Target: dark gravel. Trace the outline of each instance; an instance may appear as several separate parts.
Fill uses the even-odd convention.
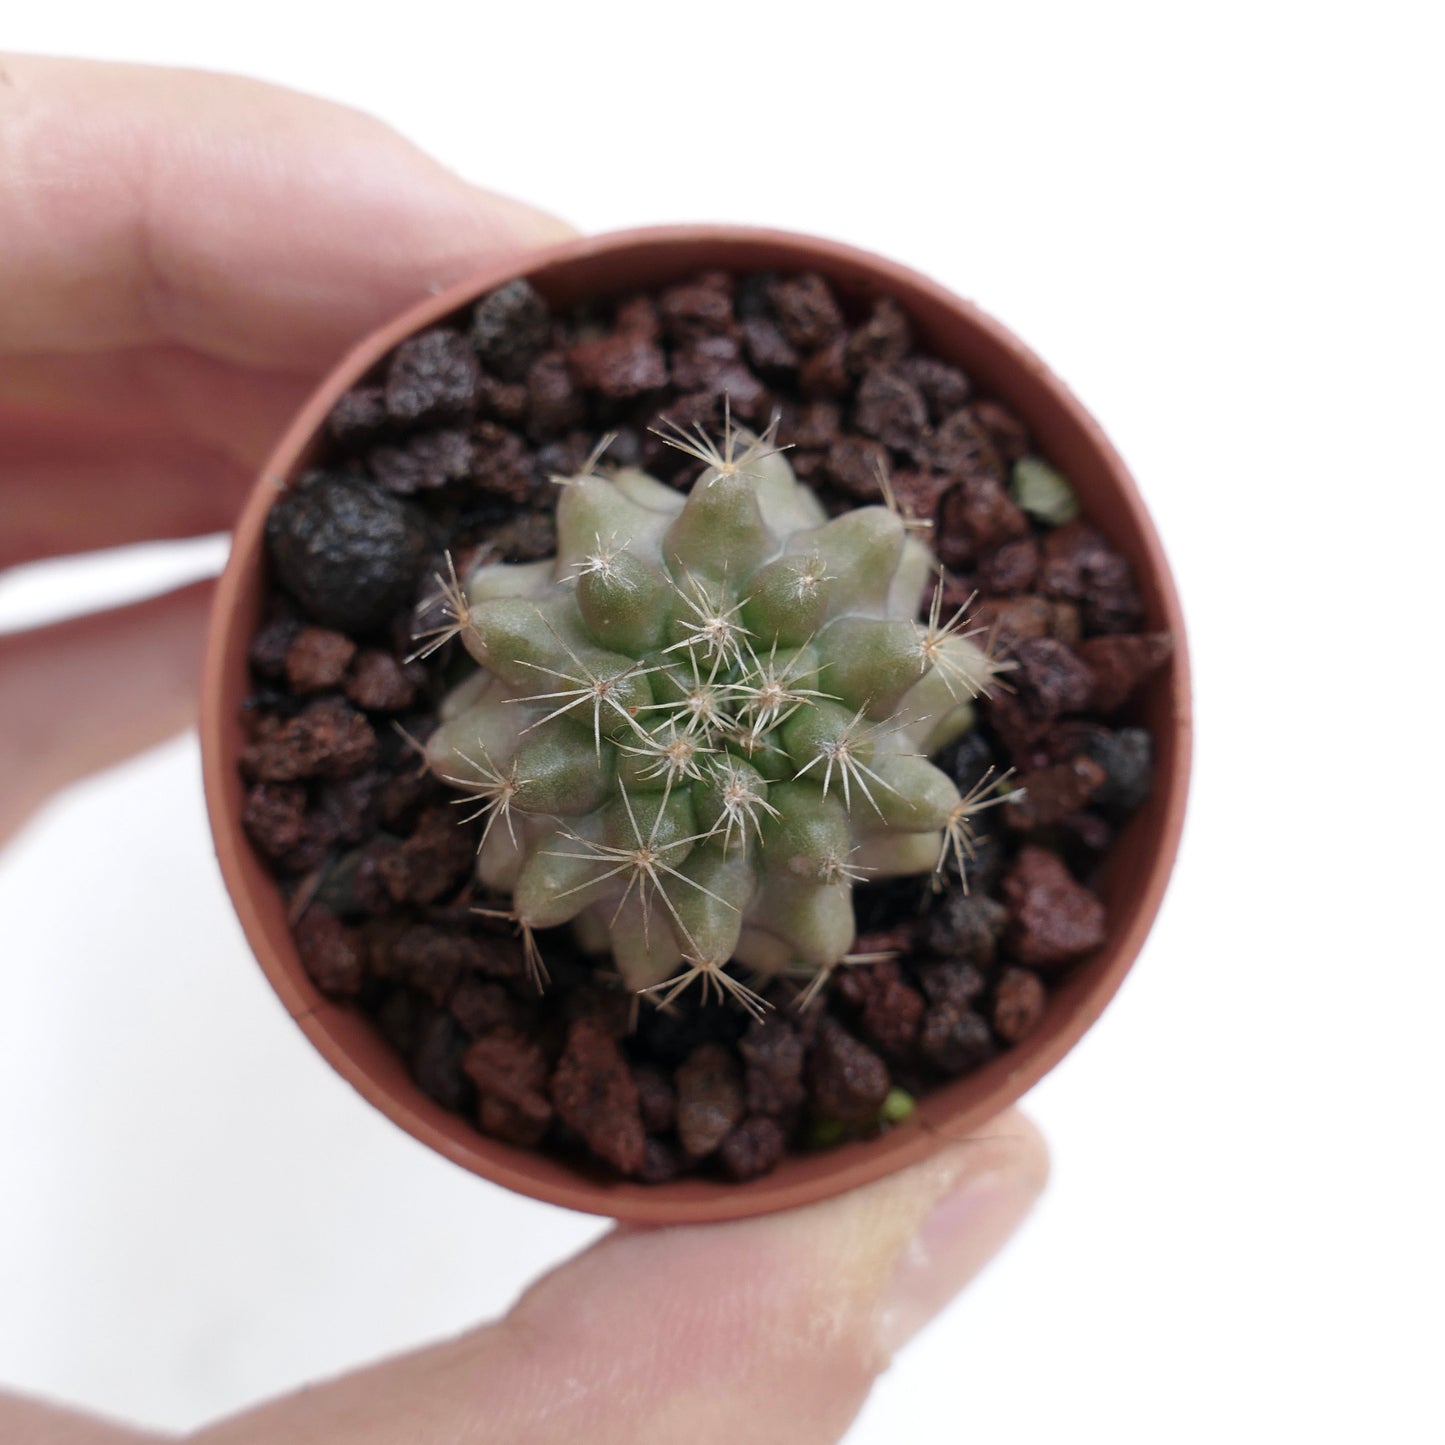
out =
[[[249,654],[257,690],[246,706],[244,827],[294,903],[298,952],[320,991],[368,1011],[427,1093],[495,1138],[648,1183],[698,1172],[741,1182],[773,1170],[790,1152],[881,1131],[890,1089],[916,1092],[979,1067],[1044,1025],[1052,992],[1106,937],[1106,908],[1089,885],[1096,862],[1152,788],[1153,748],[1137,699],[1169,656],[1169,639],[1145,632],[1142,604],[1127,562],[1085,517],[1053,529],[1023,513],[1009,490],[1012,464],[1034,450],[1026,426],[954,364],[916,350],[911,318],[890,298],[844,302],[819,275],[707,275],[569,315],[555,315],[528,282],[513,282],[404,345],[338,403],[328,423],[330,452],[274,506],[266,533],[275,586]],[[831,512],[880,501],[884,471],[905,514],[933,527],[950,613],[978,591],[969,616],[1012,666],[973,730],[936,759],[964,792],[1014,766],[1011,801],[981,815],[965,889],[951,865],[941,892],[914,878],[857,887],[858,951],[890,956],[839,970],[820,1004],[800,1013],[791,981],[775,981],[764,1019],[693,1000],[638,1015],[562,929],[540,937],[553,985],[540,997],[526,971],[522,945],[504,922],[480,917],[473,860],[480,835],[405,740],[427,738],[453,674],[450,650],[410,663],[412,612],[447,548],[521,562],[553,554],[552,474],[574,472],[603,431],[618,433],[608,457],[686,487],[698,468],[650,434],[663,418],[720,428],[725,392],[735,414],[761,427],[776,407],[793,464]]]

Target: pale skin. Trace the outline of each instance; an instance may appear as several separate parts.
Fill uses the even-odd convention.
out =
[[[0,567],[133,542],[224,530],[288,416],[344,347],[414,298],[485,263],[564,238],[571,230],[553,217],[466,184],[370,117],[254,82],[190,73],[0,55]],[[709,1227],[617,1231],[536,1283],[508,1315],[458,1338],[259,1407],[188,1436],[199,1445],[542,1445],[546,1442],[820,1445],[840,1438],[888,1358],[970,1280],[1014,1230],[1045,1183],[1046,1153],[1034,1127],[1012,1112],[918,1166],[834,1201],[763,1219]],[[0,639],[0,843],[59,789],[189,725],[209,586],[200,585],[84,620]],[[165,1438],[16,1396],[0,1395],[0,1438],[14,1445],[112,1445]]]

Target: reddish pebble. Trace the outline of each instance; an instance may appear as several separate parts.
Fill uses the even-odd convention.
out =
[[[261,782],[248,789],[242,817],[243,826],[254,844],[270,858],[280,859],[300,845],[305,835],[307,801],[306,790],[301,784]]]
[[[894,367],[876,366],[865,374],[858,388],[853,411],[854,424],[860,432],[876,438],[892,449],[912,453],[919,451],[928,429],[928,413],[922,395],[902,371]]]
[[[464,972],[476,964],[479,950],[475,941],[466,935],[419,923],[406,929],[397,938],[391,948],[389,967],[439,1007],[447,1005]]]
[[[786,1136],[775,1119],[765,1116],[756,1116],[744,1120],[724,1140],[718,1152],[718,1158],[724,1173],[735,1182],[744,1182],[769,1173],[780,1162],[786,1147]]]
[[[805,273],[773,282],[766,290],[778,325],[790,344],[800,351],[812,351],[836,339],[841,341],[844,322],[842,314],[825,280],[815,273]]]
[[[732,1052],[720,1044],[706,1042],[695,1049],[675,1072],[677,1134],[684,1150],[691,1158],[698,1159],[712,1153],[744,1116],[745,1108],[741,1071]]]
[[[541,1142],[552,1122],[553,1110],[547,1099],[541,1095],[528,1095],[517,1101],[507,1100],[494,1095],[482,1095],[479,1099],[477,1117],[479,1126],[485,1134],[522,1147],[535,1147]]]
[[[329,690],[340,682],[356,652],[356,644],[342,633],[321,627],[306,626],[296,635],[286,653],[284,666],[288,682],[293,692],[303,695]]]
[[[1025,426],[1010,409],[991,399],[976,402],[973,409],[976,419],[986,432],[1002,460],[1010,465],[1032,451],[1029,434]]]
[[[745,1085],[749,1111],[755,1114],[785,1115],[799,1108],[805,1096],[803,1077],[804,1061],[804,1044],[797,1031],[789,1020],[776,1013],[751,1022],[738,1047],[745,1064]]]
[[[827,448],[840,436],[842,408],[836,401],[818,400],[804,404],[786,415],[782,430],[788,436],[794,438],[797,448]]]
[[[631,297],[619,304],[615,313],[614,330],[618,332],[656,342],[662,335],[661,323],[656,306],[649,296],[640,295]]]
[[[974,408],[965,405],[945,417],[935,430],[930,441],[930,460],[934,466],[955,476],[960,480],[980,480],[993,482],[1003,489],[1008,481],[1007,471],[988,431],[981,423]]]
[[[483,372],[478,394],[477,411],[479,417],[496,421],[509,426],[520,426],[527,418],[529,394],[524,381],[505,382]]]
[[[1051,826],[1088,803],[1106,780],[1106,772],[1096,761],[1084,755],[1078,755],[1063,763],[1025,773],[1017,780],[1019,786],[1004,806],[1004,820],[1010,828],[1020,832],[1029,832],[1041,827]]]
[[[889,366],[902,361],[912,347],[912,331],[907,315],[900,304],[891,297],[882,297],[875,301],[868,319],[854,331],[847,344],[847,358],[850,369],[860,374],[876,366]]]
[[[416,696],[416,683],[406,667],[392,655],[379,649],[363,649],[355,658],[344,686],[345,695],[355,706],[372,711],[400,711],[410,706]]]
[[[980,475],[966,478],[943,493],[939,501],[936,549],[941,560],[948,566],[965,566],[1005,543],[1028,535],[1029,527],[1027,516],[1008,494],[1002,484],[989,476]]]
[[[672,287],[662,292],[657,302],[657,312],[665,333],[672,342],[686,342],[697,338],[732,334],[734,321],[730,279],[720,273],[710,273],[694,281]]]
[[[1052,604],[1046,599],[1032,595],[982,598],[970,615],[970,621],[988,632],[993,632],[1001,643],[1009,644],[1052,635]]]
[[[448,1007],[468,1036],[478,1037],[495,1029],[520,1027],[525,1019],[524,1006],[519,1004],[502,984],[474,976],[469,976],[462,979],[448,1001]]]
[[[472,430],[473,455],[472,479],[478,490],[519,504],[527,502],[541,479],[534,455],[522,437],[508,428],[494,422],[481,421]]]
[[[368,457],[368,466],[374,478],[390,492],[405,496],[468,477],[472,465],[473,455],[472,443],[466,431],[459,428],[445,428],[419,434],[398,445],[375,448]]]
[[[467,830],[459,826],[456,810],[448,806],[437,806],[423,812],[412,836],[380,864],[380,872],[388,892],[398,902],[409,902],[423,905],[433,903],[454,889],[470,871],[475,857],[475,840]]]
[[[502,1028],[472,1043],[463,1057],[461,1068],[475,1085],[480,1096],[478,1118],[485,1133],[528,1147],[539,1142],[550,1125],[553,1111],[545,1092],[548,1062],[536,1041]]]
[[[1088,706],[1096,679],[1079,655],[1065,645],[1050,638],[1039,638],[1019,644],[1012,652],[1018,667],[1008,677],[1028,715],[1041,721],[1051,721],[1064,714],[1079,712]]]
[[[1109,545],[1097,530],[1080,518],[1049,531],[1043,539],[1039,586],[1050,596],[1077,601],[1084,599],[1089,592],[1100,589],[1113,590],[1132,585],[1128,562]]]
[[[870,1041],[885,1054],[896,1058],[906,1056],[915,1043],[925,1005],[922,995],[902,979],[898,962],[891,960],[873,965],[867,972],[869,977],[860,1026]]]
[[[1012,764],[1024,772],[1044,766],[1053,760],[1049,753],[1046,741],[1052,720],[1034,716],[1018,696],[999,691],[991,696],[988,703],[990,721],[993,731],[1006,750]]]
[[[1098,897],[1074,879],[1058,855],[1033,845],[1023,848],[1001,884],[1002,897],[1011,915],[1006,941],[1017,961],[1028,966],[1043,967],[1061,965],[1101,945],[1106,935],[1106,913]]]
[[[880,441],[847,433],[836,438],[829,446],[824,466],[827,479],[842,491],[863,502],[875,503],[881,500],[880,474],[887,475],[889,459],[886,447]]]
[[[919,1032],[919,1052],[930,1068],[949,1076],[955,1076],[977,1067],[994,1055],[995,1047],[986,1019],[962,1003],[947,999],[934,1005],[925,1013]]]
[[[846,365],[846,348],[844,338],[840,335],[832,341],[810,354],[802,364],[799,373],[799,385],[802,395],[807,399],[841,397],[849,391],[850,379]]]
[[[660,348],[645,336],[625,333],[616,333],[576,343],[567,352],[568,365],[577,384],[611,399],[628,399],[663,388],[669,380],[666,360]]]
[[[891,477],[893,493],[904,520],[916,519],[926,522],[934,522],[942,495],[952,484],[953,478],[927,467],[894,469]],[[931,537],[931,531],[925,530],[922,534],[924,541]],[[964,603],[961,597],[953,606],[954,611]]]
[[[903,359],[899,364],[903,373],[918,389],[925,399],[932,420],[937,423],[959,410],[968,402],[972,386],[965,373],[958,368],[931,357],[915,355]]]
[[[648,1065],[636,1065],[632,1071],[638,1091],[640,1115],[645,1129],[651,1134],[663,1133],[672,1128],[676,1119],[677,1098],[673,1083],[662,1070]]]
[[[1042,1018],[1048,1001],[1045,986],[1037,974],[1022,968],[1009,968],[1002,973],[995,988],[991,1014],[992,1025],[996,1035],[1007,1044],[1016,1043],[1033,1030]]]
[[[360,772],[375,761],[377,750],[376,737],[366,719],[339,698],[324,698],[310,704],[279,729],[250,745],[242,754],[242,770],[251,777],[267,781],[290,781],[317,776],[338,777]]]
[[[799,366],[799,355],[773,321],[763,316],[754,316],[743,320],[740,326],[745,353],[752,366],[764,374],[794,371]]]
[[[979,559],[977,574],[978,587],[987,595],[1017,594],[1029,591],[1035,583],[1039,562],[1039,545],[1031,535],[1002,544]]]
[[[331,912],[318,904],[313,904],[295,927],[294,938],[302,964],[312,981],[321,992],[332,997],[352,997],[359,993],[364,979],[366,952],[360,931],[345,925]]]
[[[1172,654],[1172,639],[1168,633],[1122,634],[1089,638],[1079,645],[1079,655],[1092,676],[1090,705],[1104,715],[1111,714],[1124,705],[1145,680],[1164,664]]]
[[[879,1056],[829,1016],[820,1021],[808,1062],[808,1084],[812,1108],[818,1118],[845,1124],[861,1124],[875,1120],[891,1085],[889,1071]]]
[[[570,1025],[566,1045],[550,1082],[550,1096],[560,1118],[582,1138],[587,1147],[623,1174],[635,1174],[643,1163],[646,1137],[640,1116],[638,1091],[627,1064],[613,1039],[594,1022],[585,1018]]]
[[[533,362],[526,375],[527,406],[526,421],[528,434],[535,439],[541,439],[579,424],[585,417],[585,402],[576,385],[566,359],[562,352],[546,352]]]

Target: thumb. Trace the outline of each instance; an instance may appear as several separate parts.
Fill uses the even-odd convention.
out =
[[[758,1445],[819,1445],[839,1439],[891,1354],[978,1272],[1028,1212],[1048,1172],[1043,1142],[1031,1123],[1012,1111],[978,1134],[889,1179],[805,1209],[721,1225],[641,1231],[621,1228],[532,1287],[501,1322],[226,1422],[196,1437],[201,1445],[457,1445],[478,1440],[537,1445],[585,1440],[591,1445],[713,1445],[745,1439]]]

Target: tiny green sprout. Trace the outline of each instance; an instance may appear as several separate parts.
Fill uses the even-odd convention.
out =
[[[843,1122],[833,1119],[815,1119],[808,1124],[805,1134],[804,1143],[807,1148],[817,1150],[829,1149],[844,1141],[847,1136],[847,1127]]]
[[[998,800],[999,780],[961,797],[951,778],[925,759],[973,724],[969,700],[993,686],[1004,666],[975,641],[965,607],[944,618],[942,581],[919,522],[902,511],[885,473],[879,484],[885,502],[832,517],[794,474],[772,423],[759,435],[735,424],[728,408],[721,437],[665,423],[659,434],[705,468],[685,494],[634,468],[602,469],[606,438],[573,476],[556,478],[558,553],[551,561],[463,568],[448,560],[416,637],[425,654],[459,637],[474,670],[457,681],[424,752],[432,771],[457,791],[459,808],[482,825],[476,876],[487,911],[517,928],[534,982],[546,982],[536,932],[570,924],[578,942],[636,998],[667,1009],[692,998],[759,1014],[780,974],[798,978],[801,1008],[817,1001],[839,968],[878,959],[855,951],[854,889],[876,878],[941,875],[948,860],[972,862],[974,815]]]
[[[1067,480],[1056,470],[1037,456],[1028,455],[1020,458],[1012,465],[1011,490],[1015,499],[1023,510],[1052,526],[1058,526],[1075,519],[1080,513],[1079,503]]]
[[[890,1125],[896,1125],[907,1119],[915,1111],[916,1103],[915,1097],[903,1089],[895,1086],[889,1090],[880,1109],[880,1120]]]

